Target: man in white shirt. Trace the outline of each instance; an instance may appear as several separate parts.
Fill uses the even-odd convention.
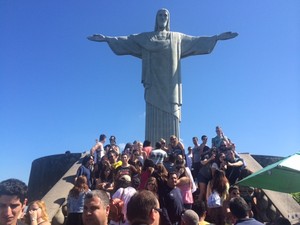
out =
[[[166,158],[167,158],[167,154],[166,151],[162,150],[161,148],[161,144],[158,142],[156,142],[155,148],[157,149],[152,150],[150,154],[150,158],[154,163],[156,165],[159,163],[163,163]]]
[[[122,212],[124,215],[124,221],[115,221],[111,220],[109,224],[112,225],[129,225],[129,223],[126,216],[127,210],[127,205],[131,198],[136,192],[136,189],[132,187],[131,178],[129,175],[124,175],[120,177],[115,183],[116,192],[113,194],[111,198],[113,199],[117,198],[121,199],[124,203],[122,210]]]

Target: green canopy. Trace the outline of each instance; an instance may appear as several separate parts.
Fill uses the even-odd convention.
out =
[[[287,193],[291,193],[300,192],[300,151],[299,153],[294,154],[264,168],[258,171],[243,179],[237,183],[238,185],[249,186],[265,189],[281,192]]]

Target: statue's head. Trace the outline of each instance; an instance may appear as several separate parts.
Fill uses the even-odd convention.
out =
[[[159,9],[156,15],[155,27],[155,31],[161,31],[163,30],[170,31],[170,14],[168,10],[164,8],[160,9]]]

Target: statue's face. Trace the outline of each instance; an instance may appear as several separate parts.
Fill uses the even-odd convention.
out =
[[[159,27],[161,29],[166,28],[169,18],[168,12],[164,10],[160,10],[159,12],[158,10],[157,16],[156,20],[157,19],[158,28]]]

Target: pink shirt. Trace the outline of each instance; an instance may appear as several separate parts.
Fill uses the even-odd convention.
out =
[[[150,146],[146,146],[148,147],[144,147],[143,150],[147,155],[147,157],[149,157],[152,150],[152,147]]]
[[[195,201],[193,201],[193,197],[191,188],[191,184],[190,183],[186,183],[188,184],[184,184],[177,187],[179,188],[181,192],[182,198],[184,204],[191,204]]]

